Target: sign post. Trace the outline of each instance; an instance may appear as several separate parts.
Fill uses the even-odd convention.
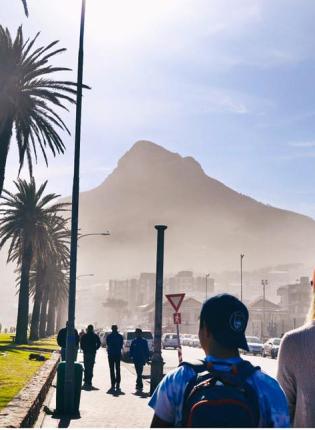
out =
[[[180,293],[176,294],[167,294],[166,297],[169,301],[175,311],[173,315],[174,319],[174,323],[176,326],[177,337],[178,345],[178,358],[180,364],[182,361],[182,350],[180,340],[179,326],[181,323],[181,315],[178,311],[182,303],[185,296],[185,293]]]

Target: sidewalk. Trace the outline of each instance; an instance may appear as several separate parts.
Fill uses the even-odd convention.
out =
[[[72,420],[68,422],[53,417],[42,412],[35,427],[53,428],[78,427],[138,427],[149,427],[153,414],[153,410],[148,406],[150,385],[145,380],[144,383],[144,389],[141,397],[135,393],[135,386],[136,376],[131,366],[121,363],[121,391],[120,395],[106,394],[110,386],[110,380],[109,369],[106,350],[101,348],[97,354],[94,370],[93,386],[98,389],[90,391],[82,390],[81,395],[80,412],[81,418]],[[56,401],[55,395],[56,393],[55,384],[55,380],[49,392],[44,405],[52,411],[55,409]],[[82,361],[82,354],[78,354],[78,361]]]

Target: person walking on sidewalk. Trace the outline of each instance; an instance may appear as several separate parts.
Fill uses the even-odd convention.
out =
[[[66,359],[66,347],[67,333],[68,321],[66,324],[66,327],[62,328],[58,333],[57,338],[57,342],[58,344],[61,348],[61,357],[62,361],[65,361]],[[76,361],[77,356],[77,352],[79,344],[79,339],[80,341],[79,335],[76,329],[75,330],[75,344],[76,348],[75,359]]]
[[[86,334],[83,335],[80,342],[81,348],[83,352],[84,362],[84,388],[92,389],[93,370],[95,362],[96,351],[100,348],[101,344],[99,336],[95,332],[94,334],[94,329],[93,325],[88,325]]]
[[[135,329],[136,337],[132,342],[130,348],[130,358],[134,361],[135,369],[137,374],[136,387],[137,390],[143,390],[143,382],[142,378],[143,370],[144,366],[149,359],[149,351],[148,344],[147,340],[142,337],[142,330],[139,328]]]
[[[119,334],[117,325],[112,325],[111,330],[112,328],[112,332],[107,336],[106,341],[108,357],[109,366],[110,368],[111,388],[110,390],[114,391],[115,389],[120,390],[121,375],[120,371],[121,351],[123,346],[123,335]]]
[[[149,404],[154,410],[154,414],[151,427],[276,427],[290,427],[287,399],[283,391],[276,380],[269,376],[240,357],[238,348],[248,350],[245,332],[249,315],[246,306],[235,297],[228,294],[220,294],[205,301],[201,310],[199,322],[199,339],[206,356],[203,360],[198,360],[193,363],[185,362],[164,377],[154,392]]]

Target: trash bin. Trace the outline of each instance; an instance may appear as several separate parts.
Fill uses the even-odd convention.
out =
[[[55,413],[59,415],[60,414],[66,414],[65,408],[64,395],[65,377],[65,373],[66,363],[67,362],[63,361],[59,363],[57,370],[57,378],[56,401],[56,409]],[[70,414],[75,415],[79,415],[79,409],[81,392],[82,378],[83,368],[81,364],[75,361],[74,366],[74,388],[75,392],[74,397],[74,407],[73,411],[70,411]],[[67,410],[67,414],[69,413]]]

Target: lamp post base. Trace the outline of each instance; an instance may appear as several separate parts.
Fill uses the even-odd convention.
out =
[[[163,370],[164,362],[162,357],[160,353],[153,353],[152,359],[151,362],[151,369],[150,390],[150,395],[152,395],[155,389],[163,378]]]

